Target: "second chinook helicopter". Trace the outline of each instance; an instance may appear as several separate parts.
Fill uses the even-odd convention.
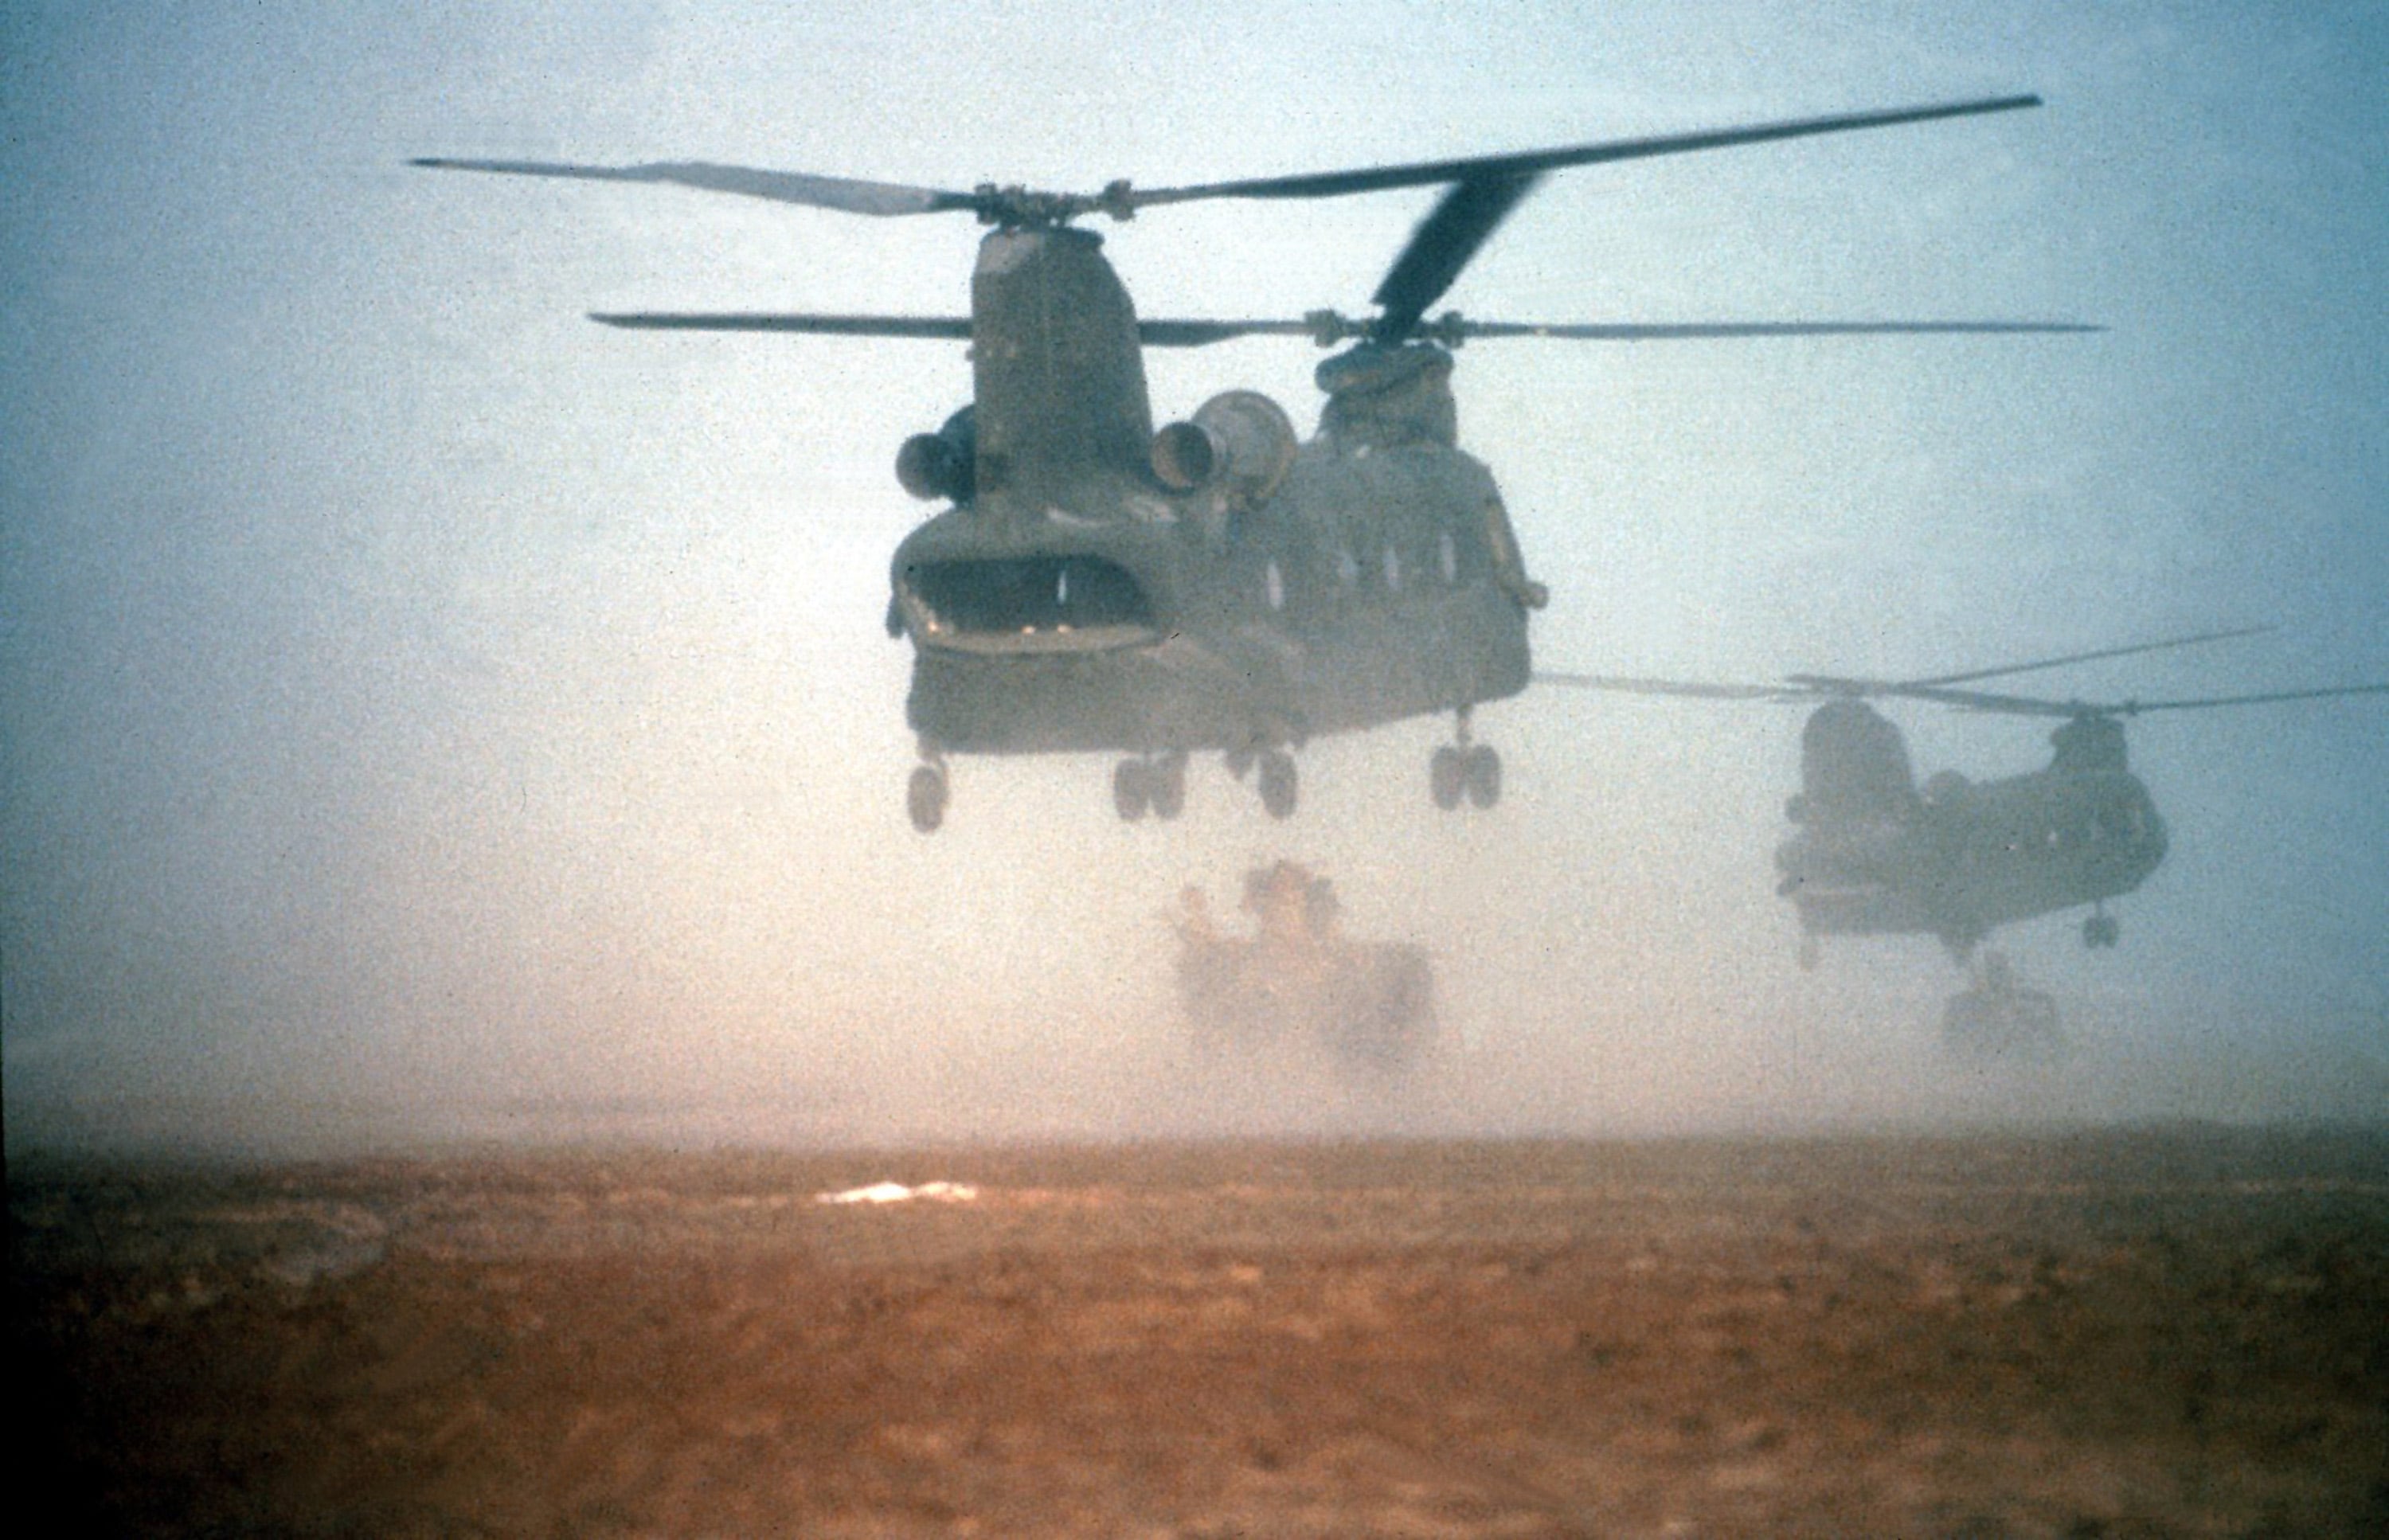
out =
[[[2167,831],[2145,785],[2128,769],[2123,719],[2152,712],[2212,709],[2389,692],[2389,682],[2181,699],[2095,704],[2041,699],[1964,688],[1985,680],[2253,634],[2261,627],[2217,631],[1959,673],[1899,681],[1803,674],[1773,686],[1539,672],[1538,682],[1625,693],[1762,702],[1820,701],[1802,730],[1800,790],[1786,801],[1785,816],[1797,829],[1775,852],[1779,894],[1798,909],[1801,966],[1814,967],[1825,935],[1930,935],[1962,963],[1997,926],[2090,905],[2080,932],[2086,948],[2113,948],[2121,929],[2104,904],[2138,889],[2168,852]],[[1920,700],[1968,711],[2058,719],[2050,764],[2026,774],[1979,783],[1945,770],[1918,785],[1900,731],[1868,704],[1871,697]]]
[[[2016,95],[1433,162],[1150,190],[1117,182],[1090,196],[984,185],[967,193],[691,161],[616,167],[522,160],[422,159],[417,166],[539,176],[665,184],[875,217],[965,211],[985,224],[966,317],[639,312],[594,317],[624,327],[823,334],[968,341],[974,381],[972,403],[901,447],[896,472],[906,491],[949,505],[911,532],[894,554],[887,627],[915,651],[907,715],[921,749],[906,800],[915,828],[936,830],[950,802],[949,754],[1115,753],[1114,804],[1125,820],[1182,811],[1189,754],[1216,750],[1281,819],[1298,800],[1294,751],[1314,737],[1451,712],[1456,741],[1435,751],[1428,779],[1437,804],[1491,806],[1501,795],[1501,759],[1468,732],[1472,707],[1519,693],[1531,677],[1526,618],[1548,595],[1528,575],[1492,475],[1458,446],[1450,350],[1470,337],[1519,337],[1628,340],[1874,334],[2068,332],[2097,328],[2036,322],[1728,322],[1679,325],[1532,325],[1425,317],[1487,238],[1546,172],[1569,167],[2032,108],[2038,97]],[[1298,321],[1140,320],[1095,236],[1072,221],[1199,199],[1305,199],[1432,185],[1446,188],[1375,290],[1373,320],[1317,312]],[[1258,393],[1232,389],[1156,433],[1140,351],[1265,333],[1354,343],[1316,371],[1326,400],[1316,437],[1300,441],[1284,410]]]

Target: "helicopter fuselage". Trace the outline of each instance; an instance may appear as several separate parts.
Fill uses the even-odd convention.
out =
[[[1533,599],[1490,472],[1430,426],[1348,411],[1338,427],[1297,445],[1282,412],[1250,392],[1229,392],[1157,438],[1152,431],[1133,311],[1092,234],[1060,229],[999,232],[986,238],[973,288],[974,402],[941,451],[952,504],[914,529],[892,558],[889,625],[916,649],[907,719],[937,753],[1253,751],[1505,697],[1529,681],[1527,610]],[[1440,388],[1449,355],[1414,344],[1401,374]]]
[[[1304,447],[1282,488],[1263,505],[1239,511],[1143,489],[1112,488],[1107,517],[1055,505],[1034,513],[960,506],[926,523],[899,547],[894,565],[895,616],[917,650],[907,716],[913,728],[945,749],[972,753],[1229,750],[1289,743],[1504,697],[1524,689],[1530,673],[1525,607],[1499,578],[1493,481],[1481,465],[1458,451],[1415,448],[1355,458],[1316,442]]]
[[[2070,766],[2062,762],[2032,773],[1975,784],[1947,771],[1929,780],[1922,793],[1875,799],[1868,807],[1836,806],[1812,787],[1795,806],[1802,827],[1776,853],[1781,893],[1795,904],[1808,935],[1934,934],[1961,958],[1999,925],[2119,897],[2136,890],[2161,862],[2168,847],[2165,829],[2144,785],[2122,765]]]
[[[1430,752],[1427,788],[1437,808],[1495,807],[1502,788],[1500,753],[1471,738],[1470,711],[1530,681],[1526,616],[1549,597],[1527,574],[1490,474],[1459,448],[1448,347],[1491,336],[1612,341],[1742,337],[2080,332],[2098,328],[2057,322],[1846,320],[1529,324],[1426,316],[1511,212],[1548,173],[1578,167],[2011,111],[2040,105],[2022,94],[1475,156],[1158,188],[1116,179],[1092,195],[984,183],[967,191],[696,160],[616,165],[517,159],[420,157],[413,164],[454,171],[677,186],[875,218],[967,212],[991,230],[980,243],[968,316],[637,311],[592,316],[624,327],[969,340],[973,402],[899,451],[898,477],[913,495],[950,503],[901,543],[892,565],[888,628],[916,653],[907,715],[922,752],[906,794],[913,827],[928,834],[945,816],[949,753],[1116,752],[1114,806],[1125,821],[1182,810],[1188,753],[1217,748],[1238,777],[1255,770],[1263,808],[1282,819],[1297,807],[1298,772],[1289,751],[1312,738],[1450,710],[1455,739]],[[1332,199],[1415,186],[1441,189],[1373,292],[1373,318],[1139,320],[1097,237],[1071,222],[1195,201]],[[1281,409],[1249,391],[1228,391],[1155,434],[1141,350],[1269,335],[1357,342],[1317,371],[1327,399],[1316,437],[1301,444]]]

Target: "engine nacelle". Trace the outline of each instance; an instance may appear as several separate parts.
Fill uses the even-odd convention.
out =
[[[949,499],[957,503],[967,503],[975,492],[976,439],[974,410],[967,406],[953,414],[936,434],[915,434],[901,444],[895,465],[898,480],[909,495],[926,501]]]
[[[1854,818],[1901,815],[1910,810],[1918,798],[1905,743],[1896,727],[1860,700],[1838,697],[1816,708],[1804,728],[1802,737],[1802,790],[1804,821],[1820,824]]]
[[[1297,446],[1293,424],[1281,407],[1265,396],[1247,390],[1233,390],[1211,398],[1188,421],[1171,424],[1156,434],[1149,452],[1152,470],[1164,486],[1181,493],[1216,486],[1248,503],[1264,500],[1277,488],[1293,465]]]

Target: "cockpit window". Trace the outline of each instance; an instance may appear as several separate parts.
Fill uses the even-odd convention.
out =
[[[908,586],[943,627],[963,634],[1084,630],[1118,627],[1150,628],[1154,620],[1146,594],[1127,569],[1101,557],[1073,555],[928,563],[910,569]]]

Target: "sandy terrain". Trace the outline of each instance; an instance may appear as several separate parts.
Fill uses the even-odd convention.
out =
[[[55,1495],[97,1534],[1059,1535],[2345,1535],[2389,1534],[2389,1134],[2161,1132],[1942,1140],[1182,1146],[779,1155],[603,1152],[230,1168],[19,1164],[10,1171],[12,1401],[20,1424],[19,1504]],[[880,1181],[971,1183],[970,1198],[833,1205],[815,1196]]]

